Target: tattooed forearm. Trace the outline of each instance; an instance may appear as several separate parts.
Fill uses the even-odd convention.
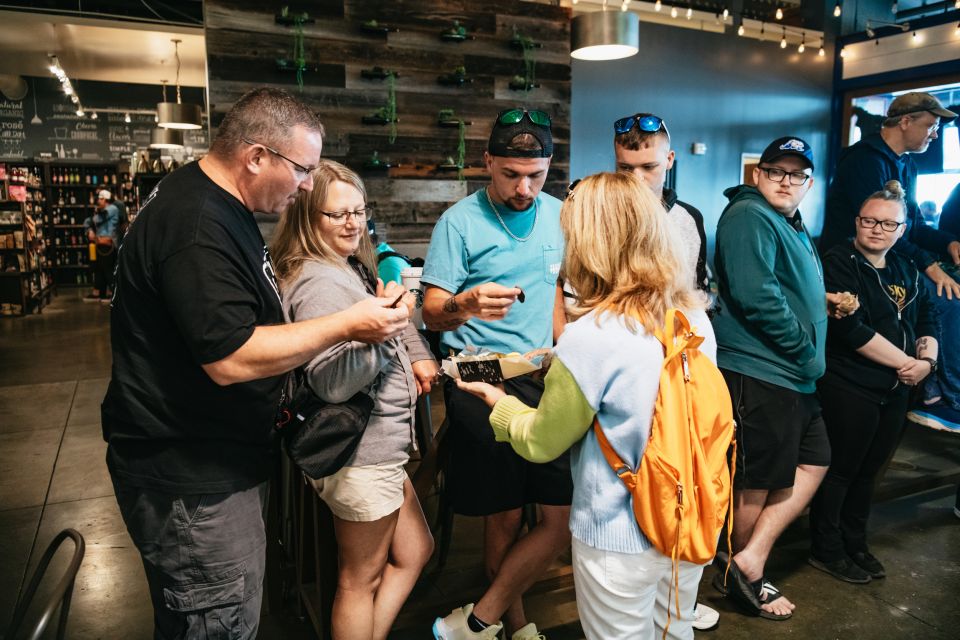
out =
[[[928,350],[929,346],[929,337],[922,337],[916,341],[916,350],[918,354],[924,353]]]
[[[459,327],[465,323],[465,320],[457,319],[436,321],[427,323],[429,329],[433,331],[447,331],[455,329]]]
[[[449,313],[459,313],[460,309],[456,299],[456,295],[452,295],[444,302],[442,308],[444,312]]]

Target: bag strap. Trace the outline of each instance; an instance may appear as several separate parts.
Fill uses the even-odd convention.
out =
[[[634,471],[628,466],[622,460],[615,451],[605,435],[596,416],[593,425],[594,431],[597,438],[598,444],[609,466],[624,483],[632,490],[632,486],[636,484],[636,479]],[[626,477],[631,477],[629,481]]]
[[[378,264],[382,262],[387,259],[395,257],[400,258],[409,264],[413,263],[412,262],[411,258],[407,256],[396,251],[383,251],[377,255],[377,262]]]

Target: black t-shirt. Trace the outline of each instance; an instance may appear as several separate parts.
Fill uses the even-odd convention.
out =
[[[276,448],[272,429],[283,377],[274,377],[222,387],[213,382],[201,367],[232,354],[249,339],[257,326],[283,323],[281,302],[268,251],[251,212],[241,202],[212,182],[194,162],[165,177],[149,197],[128,232],[118,256],[111,324],[113,357],[112,378],[101,409],[104,438],[109,443],[107,461],[112,472],[132,485],[185,494],[231,492],[252,486],[267,479]]]

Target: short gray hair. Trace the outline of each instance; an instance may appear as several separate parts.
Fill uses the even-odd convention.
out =
[[[247,92],[237,101],[226,115],[220,125],[216,137],[211,146],[211,153],[221,157],[231,157],[244,143],[243,138],[273,147],[286,147],[292,136],[292,128],[300,126],[324,136],[324,128],[317,114],[301,101],[285,91],[267,87],[260,87]]]

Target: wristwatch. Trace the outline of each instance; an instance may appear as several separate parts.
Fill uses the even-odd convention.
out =
[[[938,362],[936,359],[929,357],[920,357],[919,360],[925,361],[929,363],[931,367],[931,374],[937,371]]]

